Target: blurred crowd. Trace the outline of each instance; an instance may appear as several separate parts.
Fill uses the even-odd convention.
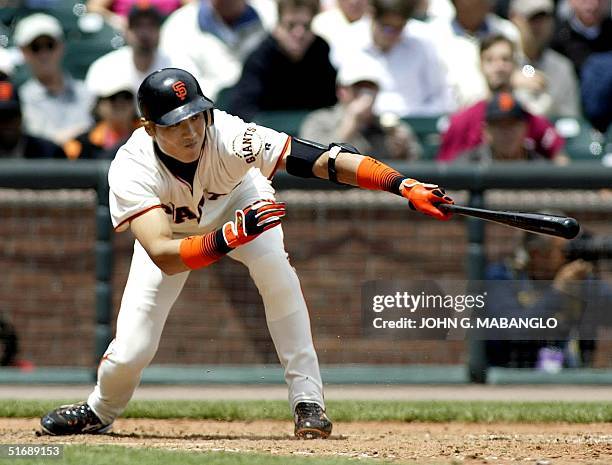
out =
[[[612,112],[612,25],[610,0],[89,0],[80,3],[64,0],[14,0],[0,14],[0,158],[55,158],[84,159],[111,158],[140,122],[133,100],[141,80],[153,70],[170,66],[185,68],[197,77],[205,93],[222,109],[251,122],[270,112],[291,112],[302,117],[294,135],[324,143],[343,141],[375,157],[409,161],[423,158],[423,146],[414,121],[435,119],[440,137],[433,158],[442,163],[487,163],[498,160],[531,160],[564,165],[571,161],[563,137],[583,127],[610,139]],[[93,52],[83,45],[104,31],[112,31]]]

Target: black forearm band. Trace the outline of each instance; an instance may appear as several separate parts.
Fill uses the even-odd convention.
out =
[[[291,147],[291,151],[286,160],[286,171],[290,174],[298,177],[307,178],[315,177],[313,173],[313,167],[316,161],[323,153],[327,151],[327,147],[321,144],[292,136]]]

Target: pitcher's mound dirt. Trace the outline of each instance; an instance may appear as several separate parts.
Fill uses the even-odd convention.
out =
[[[399,463],[466,465],[481,464],[612,465],[612,424],[514,424],[414,423],[370,422],[336,423],[332,437],[327,440],[304,441],[293,439],[291,422],[274,421],[230,422],[184,420],[143,420],[121,419],[116,421],[113,433],[99,436],[37,437],[38,419],[0,419],[0,443],[20,443],[109,444],[135,447],[198,451],[256,452],[277,455],[366,457],[380,458]]]

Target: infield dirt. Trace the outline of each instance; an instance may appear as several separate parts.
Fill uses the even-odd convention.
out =
[[[113,433],[99,436],[39,437],[34,434],[38,428],[38,419],[0,419],[0,443],[19,443],[108,444],[142,448],[158,448],[187,451],[216,451],[269,453],[274,455],[368,457],[400,463],[464,465],[483,464],[513,465],[517,464],[564,465],[608,465],[612,463],[612,424],[520,424],[426,423],[360,422],[336,423],[333,436],[327,440],[306,441],[293,439],[291,423],[282,421],[224,422],[205,420],[177,420],[121,419],[116,421]]]

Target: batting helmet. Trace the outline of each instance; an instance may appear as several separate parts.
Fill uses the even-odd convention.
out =
[[[172,125],[203,111],[211,110],[214,106],[212,101],[204,95],[195,77],[185,70],[174,68],[165,68],[154,72],[145,78],[138,90],[137,97],[138,109],[142,117],[159,125],[164,126]]]

